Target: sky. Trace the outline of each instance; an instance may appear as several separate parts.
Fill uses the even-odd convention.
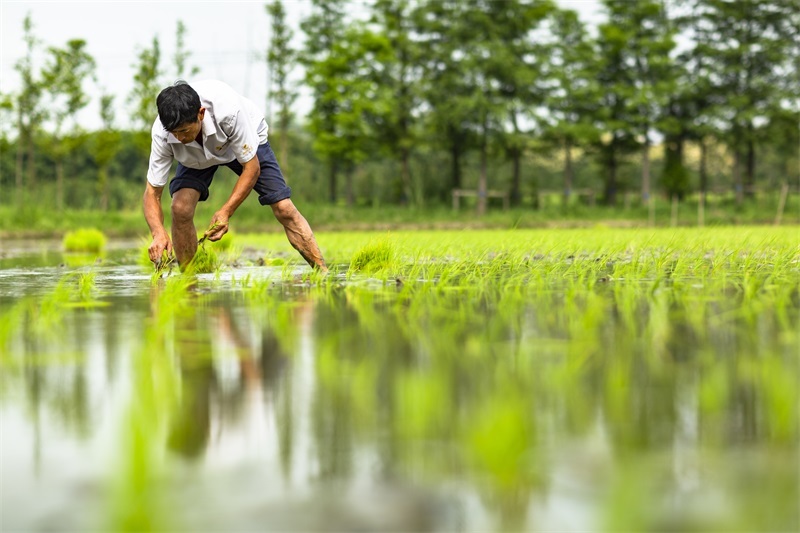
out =
[[[26,54],[23,38],[23,19],[30,12],[35,34],[41,41],[41,51],[49,46],[63,47],[69,39],[81,38],[87,42],[87,50],[97,63],[97,81],[88,83],[86,87],[93,100],[79,115],[78,122],[83,128],[94,129],[100,126],[98,97],[102,89],[115,96],[115,107],[118,127],[127,127],[130,106],[127,102],[139,51],[150,46],[154,36],[159,38],[162,57],[161,66],[165,70],[173,64],[176,28],[179,20],[186,25],[185,47],[190,53],[188,64],[201,69],[193,79],[215,78],[224,81],[262,107],[266,108],[267,67],[263,59],[269,40],[269,18],[265,9],[266,0],[252,1],[152,1],[136,0],[74,1],[0,0],[0,94],[9,94],[18,91],[20,79],[13,65]],[[295,46],[303,45],[298,23],[311,12],[310,0],[284,0],[287,18],[295,31]],[[601,18],[599,0],[557,0],[560,6],[577,10],[586,23],[595,23]],[[308,95],[301,92],[296,111],[302,117],[310,107]],[[41,52],[34,59],[34,69],[43,67],[45,54]],[[366,14],[365,0],[356,3],[356,16],[360,8]],[[165,84],[171,83],[175,76],[167,72],[163,77]],[[301,77],[298,69],[294,77]]]

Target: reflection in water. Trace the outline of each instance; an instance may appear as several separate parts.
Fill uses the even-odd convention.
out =
[[[81,468],[96,461],[85,454],[100,448],[107,459],[94,482],[110,484],[110,507],[102,525],[116,529],[190,529],[238,526],[284,529],[546,529],[679,530],[691,528],[789,530],[799,527],[798,436],[800,320],[796,289],[787,287],[752,295],[678,283],[648,291],[625,282],[586,289],[455,288],[375,289],[352,284],[337,288],[299,288],[279,283],[259,290],[212,291],[170,277],[144,300],[131,297],[99,309],[64,309],[49,319],[48,335],[30,321],[1,336],[3,413],[24,413],[23,421],[2,430],[32,445],[3,449],[3,464],[20,463],[16,476],[37,476],[53,492],[68,491],[71,481],[48,457],[63,455]],[[49,523],[30,504],[11,509],[8,525],[24,527]],[[106,504],[101,496],[61,503],[64,523],[79,529],[88,524],[67,509]],[[3,317],[32,316],[21,300],[2,304]],[[35,502],[34,493],[22,489],[20,499]],[[15,479],[3,475],[4,493]]]

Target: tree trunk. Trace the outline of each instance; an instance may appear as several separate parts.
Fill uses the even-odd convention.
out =
[[[288,136],[288,124],[284,121],[282,121],[281,126],[280,137],[281,147],[280,151],[281,155],[280,164],[284,178],[288,183],[287,176],[289,172],[288,149],[289,145]]]
[[[733,174],[734,184],[736,199],[736,203],[740,206],[743,202],[743,191],[741,171],[741,157],[739,149],[735,149],[734,162]]]
[[[617,171],[616,148],[616,140],[612,139],[611,143],[607,148],[608,152],[606,181],[604,194],[605,196],[605,204],[611,206],[616,206],[617,188]]]
[[[337,200],[337,165],[336,161],[331,161],[329,165],[329,200],[331,204],[335,204]]]
[[[55,160],[56,174],[56,205],[57,211],[62,211],[64,207],[64,197],[63,174],[63,161],[60,157]]]
[[[484,135],[481,147],[480,172],[478,186],[477,216],[482,216],[485,214],[487,206],[487,176],[488,154],[488,149],[486,136]]]
[[[521,150],[515,149],[512,153],[512,180],[509,200],[512,206],[518,206],[521,202],[521,157],[522,155]]]
[[[572,142],[570,138],[566,138],[564,147],[565,155],[564,173],[563,171],[564,179],[563,204],[565,209],[568,205],[572,191],[574,178],[573,171],[571,148],[572,148]]]
[[[700,139],[700,166],[699,171],[700,189],[704,196],[708,191],[707,161],[707,147],[704,139]]]
[[[755,164],[756,160],[755,151],[755,144],[751,137],[748,141],[747,146],[746,175],[744,186],[744,194],[746,198],[750,199],[755,196]]]
[[[414,197],[411,180],[409,159],[411,158],[408,150],[404,149],[401,152],[401,177],[404,193],[404,197],[403,204],[413,203]]]
[[[641,193],[642,201],[645,205],[649,203],[651,194],[651,183],[650,160],[650,145],[649,140],[646,135],[642,153],[642,178]]]
[[[98,170],[100,199],[100,209],[104,212],[108,211],[109,203],[108,178],[108,172],[107,165],[102,165]]]
[[[24,153],[25,149],[23,128],[20,121],[18,124],[19,132],[17,139],[16,154],[15,177],[15,182],[16,202],[18,208],[21,205],[23,197],[23,183],[24,161]]]
[[[28,190],[33,191],[36,185],[35,151],[33,135],[31,131],[26,135],[27,147],[27,171],[28,175],[27,186]]]
[[[353,182],[354,172],[355,166],[352,164],[347,165],[345,177],[346,183],[346,203],[348,207],[353,207],[355,204],[354,186]]]
[[[454,140],[451,145],[451,185],[453,189],[459,189],[462,185],[462,181],[460,160],[461,152],[458,142]]]

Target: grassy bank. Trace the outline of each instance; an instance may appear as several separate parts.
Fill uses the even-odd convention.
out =
[[[458,212],[447,206],[414,207],[392,206],[355,206],[296,203],[316,231],[427,229],[491,229],[565,227],[591,227],[599,224],[614,227],[640,227],[697,226],[699,222],[698,201],[691,199],[674,206],[663,198],[656,199],[653,210],[641,205],[621,205],[617,207],[591,206],[575,202],[566,209],[561,206],[558,198],[546,198],[540,208],[523,207],[504,210],[498,205],[491,205],[486,215],[477,218],[474,204],[463,205]],[[93,210],[66,210],[59,212],[45,206],[27,205],[22,207],[0,206],[0,237],[61,237],[69,231],[87,227],[101,228],[109,237],[133,237],[147,234],[147,226],[139,209],[108,212]],[[774,224],[780,199],[773,195],[761,197],[737,207],[732,198],[717,198],[709,202],[703,213],[703,223],[708,226],[760,224]],[[281,233],[281,227],[276,223],[269,210],[249,200],[241,207],[232,220],[232,229],[239,233]],[[780,223],[788,225],[800,223],[800,197],[791,196],[786,203]],[[219,206],[220,199],[199,204],[196,217],[198,227],[204,226]],[[169,199],[165,197],[165,218],[168,225],[170,217],[168,206]]]

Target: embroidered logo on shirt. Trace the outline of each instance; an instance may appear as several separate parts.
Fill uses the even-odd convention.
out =
[[[247,153],[252,150],[251,149],[248,144],[244,144],[242,148],[242,152],[245,153]]]

